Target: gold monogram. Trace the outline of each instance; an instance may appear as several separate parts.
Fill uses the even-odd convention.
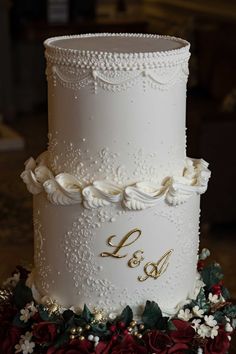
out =
[[[144,271],[146,275],[142,276],[139,276],[138,279],[141,283],[142,282],[146,280],[150,277],[154,279],[156,279],[160,277],[166,270],[169,264],[168,262],[170,257],[173,252],[172,248],[171,250],[167,251],[156,263],[152,262],[148,262],[144,267]]]
[[[114,252],[102,252],[101,255],[103,257],[108,257],[123,258],[127,256],[127,254],[123,255],[120,255],[119,252],[122,248],[127,247],[131,245],[136,242],[141,235],[141,230],[136,228],[127,233],[121,240],[118,244],[118,245],[113,244],[113,240],[116,236],[117,235],[113,235],[109,237],[107,241],[108,245],[115,248]],[[127,243],[126,243],[131,236],[137,234],[135,237],[135,239]]]
[[[134,268],[140,265],[140,264],[144,259],[145,258],[141,255],[145,252],[141,250],[139,250],[133,253],[133,258],[131,258],[128,262],[128,266],[132,268]]]

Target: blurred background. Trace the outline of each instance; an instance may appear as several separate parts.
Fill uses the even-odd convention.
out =
[[[30,156],[36,156],[47,148],[47,99],[43,40],[51,36],[92,32],[134,32],[166,34],[182,37],[190,41],[192,55],[190,63],[190,74],[188,86],[187,118],[188,138],[188,155],[192,157],[203,157],[209,162],[212,173],[208,191],[202,198],[201,246],[210,248],[214,259],[224,266],[226,284],[236,300],[235,266],[236,224],[236,190],[235,186],[236,176],[235,146],[236,132],[236,2],[232,0],[149,0],[16,0],[10,1],[0,0],[0,196],[0,282],[19,263],[32,263],[33,255],[32,199],[19,177],[25,160]]]

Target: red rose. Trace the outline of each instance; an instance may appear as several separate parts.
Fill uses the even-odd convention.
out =
[[[189,348],[187,344],[181,343],[177,343],[169,349],[167,353],[170,354],[182,354],[187,352],[185,351],[189,349]]]
[[[57,327],[55,324],[48,322],[41,322],[39,323],[34,325],[33,330],[33,332],[34,342],[40,344],[49,344],[53,342],[57,335]]]
[[[177,319],[175,319],[172,321],[177,330],[171,331],[170,336],[174,343],[183,343],[188,344],[192,342],[195,335],[195,331],[189,322]]]
[[[135,340],[132,335],[129,334],[125,336],[121,343],[118,344],[114,346],[111,352],[111,354],[148,354],[147,349],[142,345],[138,344]]]
[[[230,345],[230,341],[229,341],[227,333],[224,330],[220,329],[217,336],[213,339],[210,338],[207,342],[205,346],[205,350],[204,353],[207,354],[223,354],[227,353]]]
[[[13,326],[9,325],[9,324],[4,326],[1,322],[0,331],[0,353],[9,354],[11,354],[15,352],[15,345],[19,343],[21,334],[21,332],[20,328]]]
[[[111,341],[107,343],[105,342],[100,341],[96,347],[95,350],[95,354],[109,354],[111,352],[111,348],[115,345],[114,344],[111,339]]]
[[[151,353],[155,352],[155,354],[164,354],[168,353],[168,349],[172,346],[173,343],[169,337],[169,336],[157,330],[155,330],[148,332],[144,337],[144,338],[146,345],[146,346]]]
[[[61,348],[49,348],[46,354],[87,354],[94,353],[94,344],[87,340],[82,340],[82,341],[78,339],[74,339],[69,343]]]

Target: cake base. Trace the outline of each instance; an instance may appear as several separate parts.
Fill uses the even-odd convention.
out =
[[[32,290],[28,287],[30,271],[18,266],[13,275],[4,283],[0,293],[0,352],[6,354],[16,353],[65,354],[85,354],[89,353],[100,354],[121,354],[126,353],[151,354],[155,353],[166,354],[188,353],[223,354],[228,353],[231,337],[236,324],[236,307],[228,300],[230,296],[222,281],[223,276],[220,266],[216,263],[205,266],[205,259],[210,252],[204,248],[200,256],[198,266],[198,276],[194,295],[192,299],[187,299],[176,309],[176,313],[172,316],[166,316],[155,302],[147,301],[140,318],[134,318],[132,309],[127,305],[121,314],[112,313],[106,314],[105,309],[95,309],[91,311],[85,304],[83,309],[65,309],[48,297],[44,297],[38,302],[34,299]]]

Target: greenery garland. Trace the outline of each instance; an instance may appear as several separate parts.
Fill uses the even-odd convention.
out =
[[[199,277],[195,297],[188,300],[172,319],[164,315],[156,302],[147,301],[140,319],[134,319],[132,309],[127,305],[120,315],[112,314],[106,316],[102,310],[91,311],[85,304],[82,311],[78,312],[72,309],[62,309],[53,299],[45,298],[40,304],[34,300],[31,289],[25,285],[30,271],[18,266],[16,272],[4,283],[0,293],[0,353],[9,354],[18,353],[29,354],[33,353],[40,354],[164,354],[224,354],[228,353],[231,337],[236,325],[236,308],[229,300],[230,296],[222,281],[223,275],[220,265],[216,263],[205,266],[205,260],[210,251],[204,249],[200,256],[198,266]]]

